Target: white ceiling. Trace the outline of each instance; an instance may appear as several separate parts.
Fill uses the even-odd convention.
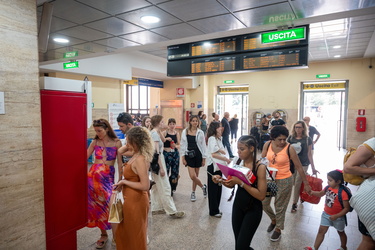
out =
[[[53,4],[53,13],[47,52],[40,55],[40,62],[61,60],[65,51],[78,51],[80,56],[87,57],[95,57],[104,53],[117,53],[129,51],[139,51],[167,59],[167,46],[171,45],[222,37],[276,29],[282,26],[294,26],[310,24],[309,62],[317,61],[338,60],[335,56],[340,55],[340,59],[375,57],[375,0],[221,0],[52,0],[37,0],[39,25],[44,1]],[[147,24],[142,22],[140,18],[145,15],[153,15],[159,17],[161,21],[155,24]],[[53,41],[53,37],[65,37],[71,41],[68,45],[58,44]]]

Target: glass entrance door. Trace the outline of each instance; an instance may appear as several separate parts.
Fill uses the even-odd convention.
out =
[[[345,117],[347,117],[346,111],[347,109],[346,91],[345,90],[309,91],[303,91],[303,100],[301,110],[301,117],[309,116],[311,120],[309,125],[315,126],[320,133],[319,145],[323,145],[328,148],[336,147],[339,149],[346,147],[346,121]]]
[[[229,112],[231,118],[236,114],[239,121],[239,125],[237,138],[242,135],[248,134],[248,93],[244,94],[221,94],[217,95],[216,99],[217,107],[217,112],[220,116],[221,120],[225,112]]]

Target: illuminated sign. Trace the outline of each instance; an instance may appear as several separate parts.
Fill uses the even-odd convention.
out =
[[[68,52],[64,53],[63,59],[64,58],[70,58],[78,56],[78,51],[71,51],[73,52]]]
[[[303,85],[303,89],[306,90],[313,90],[330,89],[345,89],[346,85],[346,83],[344,82],[337,82],[329,83],[331,82],[328,82],[324,83],[307,83]]]
[[[261,39],[262,43],[272,43],[297,40],[302,40],[306,39],[306,29],[305,27],[301,27],[299,28],[290,29],[286,30],[276,31],[264,33],[261,34]]]
[[[63,63],[64,70],[65,69],[78,68],[79,66],[78,61],[73,62]]]

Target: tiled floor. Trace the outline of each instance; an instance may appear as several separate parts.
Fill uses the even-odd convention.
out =
[[[150,250],[185,249],[223,249],[227,250],[234,249],[234,238],[231,225],[231,214],[232,202],[226,202],[231,190],[224,188],[221,202],[222,218],[216,218],[208,215],[208,208],[207,199],[203,198],[201,190],[197,187],[197,202],[190,202],[191,184],[186,168],[181,166],[180,171],[181,177],[177,191],[174,195],[174,200],[178,209],[186,212],[186,216],[181,219],[173,219],[166,215],[159,215],[149,216],[149,233],[150,242],[148,246]],[[286,214],[286,223],[281,238],[277,243],[269,240],[270,234],[265,232],[271,220],[263,213],[262,221],[253,239],[251,246],[255,249],[273,249],[292,250],[302,249],[306,246],[313,245],[320,222],[320,218],[324,203],[324,196],[318,206],[307,203],[299,204],[297,213],[290,213],[291,203]],[[323,179],[323,186],[326,186],[326,173],[335,169],[342,169],[342,161],[344,153],[333,148],[325,148],[322,143],[316,149],[314,155],[315,165],[320,172],[319,177]],[[348,249],[356,249],[362,237],[357,228],[357,216],[354,211],[348,214],[348,225],[345,230],[348,237]],[[78,249],[95,249],[95,242],[100,234],[98,229],[83,228],[78,233]],[[334,229],[330,228],[320,249],[325,250],[333,250],[340,248],[340,241],[337,233]],[[202,181],[206,182],[207,176],[203,167],[200,172]],[[116,249],[108,242],[105,249]],[[353,193],[358,187],[350,186]]]

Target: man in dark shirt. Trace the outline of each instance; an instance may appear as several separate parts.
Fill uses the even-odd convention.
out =
[[[303,120],[306,124],[309,130],[309,136],[313,142],[312,149],[313,151],[314,149],[314,145],[319,139],[321,134],[319,132],[314,126],[309,125],[310,121],[310,117],[307,117],[307,116],[303,118]],[[316,139],[314,141],[314,135],[317,135]]]
[[[225,111],[224,116],[221,122],[223,127],[222,140],[224,147],[226,147],[228,151],[229,156],[230,158],[234,158],[234,156],[232,152],[230,143],[229,139],[230,133],[229,116],[229,113]]]
[[[118,115],[117,120],[119,127],[122,132],[126,136],[126,133],[134,126],[134,122],[132,117],[130,114],[123,112]],[[132,156],[132,153],[129,152],[128,154],[122,156],[122,159],[124,163],[128,161],[129,161]],[[123,145],[126,145],[126,137],[125,138],[125,144]]]
[[[280,125],[286,126],[286,124],[284,120],[280,117],[280,113],[279,112],[275,112],[274,117],[275,118],[271,121],[270,126],[270,130],[271,130],[273,126]]]

